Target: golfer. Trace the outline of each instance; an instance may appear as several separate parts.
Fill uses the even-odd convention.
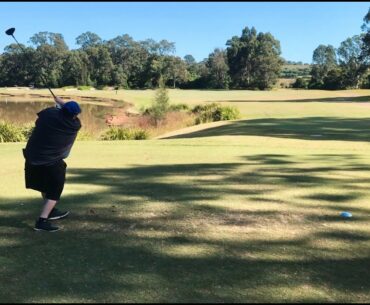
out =
[[[35,127],[23,152],[25,159],[25,183],[27,189],[33,189],[41,192],[44,202],[40,217],[36,221],[34,229],[38,231],[56,231],[60,229],[49,221],[65,218],[69,213],[60,211],[55,207],[61,196],[64,186],[67,166],[63,159],[67,158],[75,141],[77,134],[81,127],[81,122],[77,116],[82,112],[78,103],[74,101],[64,102],[60,97],[55,97],[56,106],[44,109],[38,113],[38,117],[35,123]]]

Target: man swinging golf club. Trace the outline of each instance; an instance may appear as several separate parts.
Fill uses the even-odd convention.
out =
[[[36,222],[34,229],[53,232],[59,229],[48,221],[65,218],[70,212],[62,212],[55,208],[55,206],[59,200],[64,187],[66,170],[67,166],[63,159],[67,158],[73,145],[81,126],[80,120],[77,117],[81,112],[80,106],[74,101],[70,101],[66,103],[60,98],[55,96],[51,89],[47,87],[54,98],[57,107],[50,107],[38,113],[38,118],[35,123],[35,127],[23,152],[25,159],[25,176],[26,188],[33,189],[41,192],[44,201],[44,205],[39,218]],[[17,40],[14,35],[15,28],[10,28],[4,32],[9,36],[12,36],[24,54],[27,54],[26,50]],[[46,85],[48,83],[42,74],[40,76]]]
[[[39,219],[36,221],[34,229],[39,230],[52,232],[60,229],[49,221],[65,218],[69,213],[60,211],[55,207],[61,196],[64,186],[67,166],[63,159],[67,158],[74,143],[81,126],[81,122],[77,116],[82,112],[78,103],[74,101],[64,102],[60,97],[55,97],[56,107],[50,107],[43,110],[38,113],[38,117],[35,123],[35,127],[31,135],[23,152],[25,159],[25,178],[26,188],[40,191],[44,200],[44,204]]]

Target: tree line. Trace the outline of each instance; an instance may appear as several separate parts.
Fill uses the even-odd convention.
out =
[[[242,32],[241,37],[235,36],[226,42],[227,49],[216,48],[204,61],[197,62],[191,54],[187,55],[182,58],[175,56],[175,43],[166,40],[156,41],[152,39],[137,41],[127,34],[121,35],[109,40],[102,40],[97,34],[90,32],[83,33],[76,38],[77,49],[70,50],[61,33],[40,32],[33,35],[29,40],[30,46],[23,46],[26,50],[25,54],[18,45],[14,43],[5,47],[4,51],[0,56],[0,86],[28,86],[33,83],[38,87],[91,86],[96,87],[113,86],[117,88],[157,88],[161,77],[164,79],[166,85],[175,88],[196,88],[225,89],[232,88],[255,89],[264,89],[271,88],[277,80],[283,61],[281,57],[280,43],[269,33],[257,33],[256,29],[246,27]],[[43,75],[48,83],[43,83]]]
[[[113,86],[117,88],[136,89],[157,88],[161,78],[167,87],[187,89],[256,89],[263,90],[272,88],[282,73],[282,66],[287,63],[281,56],[280,42],[271,34],[259,32],[254,28],[245,27],[240,36],[234,36],[227,40],[225,49],[216,48],[203,60],[198,63],[190,53],[182,58],[175,55],[175,43],[166,40],[156,41],[152,39],[137,41],[127,34],[121,35],[109,40],[103,40],[97,34],[90,32],[83,33],[76,38],[77,49],[69,50],[61,33],[39,32],[31,37],[25,54],[15,43],[6,46],[0,57],[0,86],[28,86],[33,83],[38,87],[92,86],[98,88]],[[363,20],[362,33],[346,39],[336,49],[331,45],[320,45],[314,50],[309,77],[298,77],[293,86],[297,88],[326,89],[370,88],[369,60],[370,56],[370,8]]]
[[[310,74],[310,78],[298,78],[293,86],[297,88],[320,89],[334,90],[345,89],[370,88],[370,73],[369,69],[370,51],[370,9],[363,19],[362,33],[352,36],[341,42],[338,49],[331,45],[319,45],[313,52],[312,62]]]

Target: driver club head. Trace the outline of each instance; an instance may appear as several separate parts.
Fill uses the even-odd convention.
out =
[[[15,28],[11,28],[7,30],[4,32],[8,35],[13,35],[15,31]]]

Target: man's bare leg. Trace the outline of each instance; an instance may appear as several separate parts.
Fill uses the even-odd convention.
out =
[[[43,196],[44,200],[44,204],[40,217],[41,218],[47,219],[48,218],[50,213],[53,209],[57,203],[57,201],[55,200],[48,199],[44,197],[44,193]]]
[[[43,216],[49,211],[48,217],[45,218],[48,218],[50,220],[55,220],[62,219],[69,215],[69,211],[57,211],[57,209],[56,208],[54,213],[53,210],[53,209],[58,202],[56,200],[54,206],[50,205],[50,202],[54,200],[48,199],[46,197],[46,193],[41,193],[42,197],[44,200],[44,205],[41,216],[39,217],[44,218]],[[50,212],[49,210],[50,207]]]
[[[46,198],[46,194],[45,193],[41,193],[42,196],[44,200],[44,204],[41,213],[40,217],[36,222],[34,229],[34,230],[41,231],[39,230],[47,231],[51,232],[59,230],[59,228],[55,226],[52,225],[48,220],[50,213],[53,209],[57,203],[57,201]]]

